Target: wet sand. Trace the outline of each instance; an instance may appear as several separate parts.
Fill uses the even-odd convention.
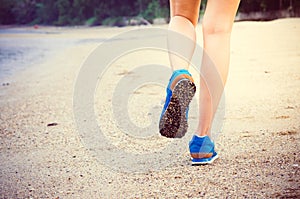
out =
[[[153,157],[145,166],[149,170],[141,172],[125,172],[121,169],[116,170],[98,160],[96,155],[83,143],[82,135],[77,129],[74,117],[73,100],[74,85],[82,63],[102,41],[134,28],[64,28],[42,27],[36,33],[29,28],[14,29],[0,35],[7,40],[22,42],[28,42],[27,38],[34,38],[43,41],[71,41],[66,45],[60,46],[44,44],[50,49],[38,63],[31,63],[11,75],[0,78],[0,198],[121,198],[155,198],[244,197],[274,198],[281,197],[296,198],[300,196],[300,122],[300,19],[284,19],[267,22],[243,22],[235,23],[232,36],[231,61],[230,71],[225,91],[226,97],[225,107],[226,113],[224,118],[222,132],[216,138],[216,149],[220,157],[214,164],[205,166],[191,166],[186,142],[181,153],[170,154],[174,162],[166,167],[164,161],[172,160],[169,156],[164,159]],[[154,60],[166,64],[168,60],[165,52],[161,57],[159,52],[150,52],[145,56],[140,56],[136,51],[138,58],[133,54],[116,61],[102,79],[104,83],[96,94],[96,116],[99,121],[106,124],[103,128],[105,136],[122,152],[127,151],[134,153],[147,154],[151,153],[170,141],[156,134],[150,141],[146,139],[129,139],[121,133],[113,122],[110,104],[111,91],[120,78],[127,75],[134,64],[150,63]],[[146,126],[150,123],[147,114],[147,103],[160,102],[165,96],[164,88],[152,86],[150,92],[148,87],[142,88],[130,99],[132,103],[140,103],[138,107],[130,105],[130,116],[136,125]],[[162,168],[158,170],[151,170],[152,164]],[[191,122],[196,122],[196,117],[191,115]],[[201,38],[200,24],[197,30]],[[184,139],[190,139],[192,131]],[[166,25],[156,27],[166,28]]]

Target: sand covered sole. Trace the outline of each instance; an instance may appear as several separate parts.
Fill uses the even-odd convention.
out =
[[[196,91],[196,87],[195,84],[188,79],[183,79],[178,82],[174,88],[170,102],[166,110],[161,119],[159,124],[160,134],[163,136],[170,138],[179,138],[183,137],[186,133],[188,128],[188,125],[186,115],[186,111]]]

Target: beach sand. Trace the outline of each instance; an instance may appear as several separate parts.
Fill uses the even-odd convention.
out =
[[[300,19],[281,19],[268,22],[241,22],[235,23],[232,34],[230,71],[225,91],[226,98],[222,132],[216,137],[216,149],[220,157],[212,165],[202,166],[191,166],[188,151],[188,143],[184,143],[183,150],[180,154],[169,152],[175,162],[166,166],[164,162],[170,160],[170,157],[149,159],[148,170],[141,172],[131,172],[112,169],[109,164],[104,164],[90,151],[76,126],[74,117],[73,100],[74,85],[81,66],[100,42],[137,27],[113,28],[67,28],[41,27],[37,30],[43,32],[38,34],[30,27],[14,28],[0,36],[8,40],[22,42],[29,38],[41,39],[41,41],[70,40],[67,46],[54,46],[50,54],[46,53],[40,61],[17,71],[12,75],[0,78],[0,198],[192,198],[205,197],[209,198],[242,197],[274,198],[281,197],[300,198],[300,52]],[[114,86],[122,77],[129,73],[131,64],[148,64],[153,60],[166,64],[168,60],[166,53],[162,56],[156,51],[147,53],[142,57],[134,58],[134,54],[118,60],[102,79],[104,83],[96,94],[96,115],[98,120],[104,122],[103,133],[121,152],[148,154],[161,148],[170,141],[157,135],[150,139],[129,139],[121,133],[109,118],[113,117],[110,100]],[[131,116],[136,125],[147,126],[149,118],[145,116],[148,103],[160,101],[165,97],[164,88],[154,86],[150,88],[145,87],[138,91],[136,96],[130,99],[134,103],[140,102],[139,106],[129,106]],[[151,171],[152,164],[162,168]],[[197,30],[201,39],[200,24]],[[190,140],[191,132],[185,138]],[[166,25],[156,26],[165,29]],[[197,120],[194,115],[191,122]],[[25,33],[19,34],[20,29]]]

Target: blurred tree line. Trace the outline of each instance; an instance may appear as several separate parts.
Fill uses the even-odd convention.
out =
[[[0,0],[0,24],[36,24],[59,25],[81,25],[85,24],[90,25],[110,24],[110,22],[118,20],[123,17],[131,17],[136,16],[141,17],[151,22],[156,18],[169,18],[169,0],[104,0],[98,1],[100,0]],[[300,8],[300,0],[241,0],[239,11],[243,12],[279,10]],[[202,0],[203,7],[207,0]]]

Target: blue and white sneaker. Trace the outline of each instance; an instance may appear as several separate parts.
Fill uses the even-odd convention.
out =
[[[188,115],[188,107],[196,91],[196,87],[193,79],[190,73],[184,69],[180,69],[182,70],[177,70],[173,72],[166,90],[167,94],[165,103],[160,119],[159,126],[160,134],[166,137],[171,138],[180,138],[184,136],[187,131],[188,125],[187,121]]]
[[[218,158],[218,154],[216,153],[214,149],[214,145],[213,141],[208,137],[210,136],[197,137],[199,136],[194,135],[192,139],[189,144],[189,148],[192,161],[192,165],[199,165],[206,164],[210,164],[215,160]]]

